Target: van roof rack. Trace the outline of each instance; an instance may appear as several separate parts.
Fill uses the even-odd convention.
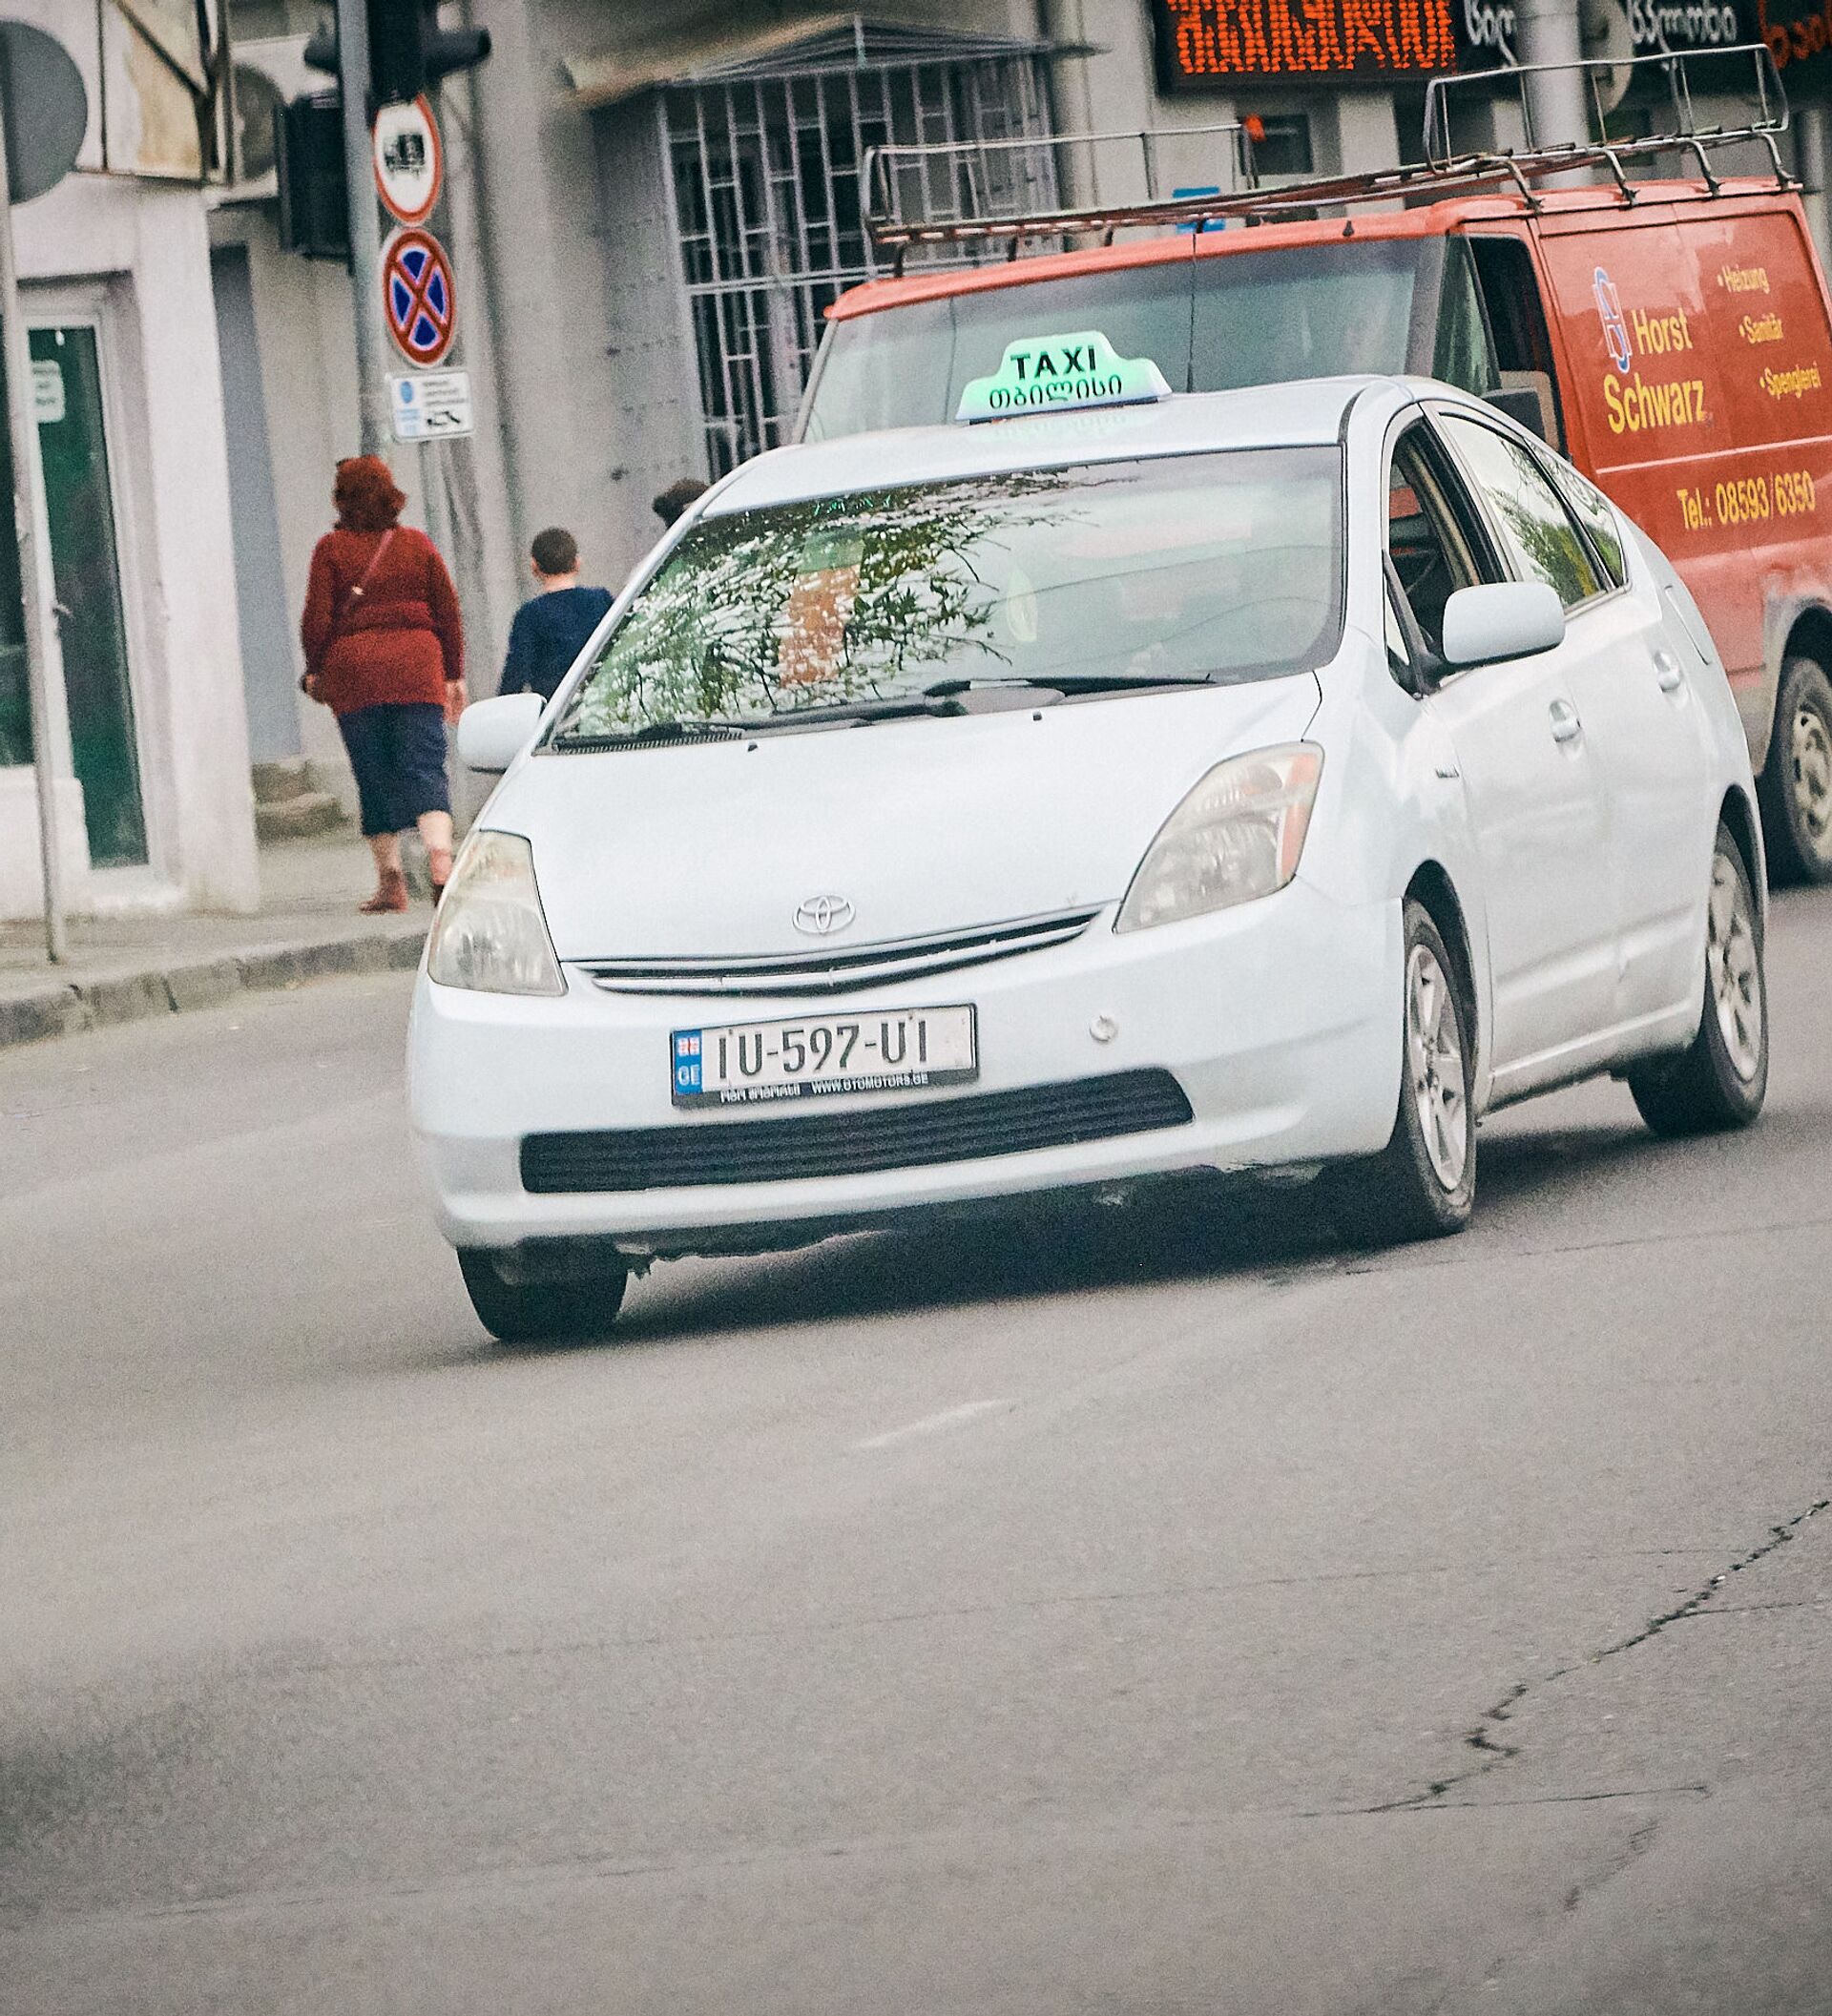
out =
[[[898,273],[910,247],[1004,248],[1010,259],[1026,241],[1096,235],[1111,242],[1119,229],[1177,227],[1191,231],[1238,219],[1252,225],[1361,204],[1440,198],[1505,186],[1537,210],[1543,185],[1587,173],[1606,172],[1621,203],[1637,199],[1627,165],[1676,153],[1692,157],[1709,197],[1722,186],[1710,159],[1712,152],[1749,143],[1764,149],[1778,187],[1801,187],[1782,163],[1776,138],[1789,126],[1786,95],[1768,46],[1754,42],[1720,50],[1661,53],[1624,60],[1524,66],[1431,78],[1426,89],[1424,162],[1353,176],[1260,182],[1253,150],[1264,133],[1256,117],[1206,127],[871,148],[861,167],[863,208],[873,245],[895,253]],[[1481,86],[1490,92],[1510,73],[1520,93],[1529,144],[1525,149],[1454,152],[1451,142],[1453,94]],[[1534,145],[1525,81],[1554,71],[1578,73],[1604,138],[1583,143]],[[1118,144],[1137,147],[1146,197],[1109,204],[1067,202],[1059,197],[1066,153]],[[1231,186],[1158,193],[1159,151],[1225,137]],[[1696,114],[1694,71],[1709,65],[1715,78],[1747,59],[1750,114],[1742,125],[1701,125]],[[1637,81],[1636,72],[1664,85],[1672,125],[1665,131],[1610,139],[1607,115]]]

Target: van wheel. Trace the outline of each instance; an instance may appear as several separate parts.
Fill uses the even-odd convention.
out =
[[[1638,1067],[1627,1073],[1629,1088],[1645,1121],[1658,1135],[1682,1136],[1745,1127],[1756,1119],[1764,1102],[1768,1070],[1768,1027],[1761,916],[1739,848],[1728,828],[1720,822],[1713,857],[1706,928],[1705,983],[1699,1029],[1684,1053]]]
[[[504,1343],[598,1340],[610,1334],[620,1308],[628,1278],[627,1269],[618,1266],[583,1280],[511,1282],[504,1278],[494,1256],[487,1250],[460,1250],[457,1256],[464,1281],[476,1315],[492,1336]]]
[[[1472,1213],[1476,1175],[1476,1129],[1470,1094],[1474,1062],[1474,1021],[1442,935],[1424,905],[1408,900],[1405,906],[1403,1070],[1398,1109],[1389,1141],[1379,1156],[1326,1171],[1327,1193],[1347,1231],[1367,1243],[1385,1244],[1443,1236],[1464,1230]]]
[[[1832,682],[1818,661],[1801,655],[1784,660],[1770,746],[1759,785],[1772,880],[1778,883],[1832,882]]]

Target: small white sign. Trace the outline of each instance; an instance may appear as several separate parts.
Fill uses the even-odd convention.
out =
[[[423,223],[429,218],[438,200],[443,177],[442,147],[436,122],[424,95],[408,103],[388,104],[378,111],[372,132],[373,157],[377,190],[385,207],[398,221],[408,226]]]
[[[390,377],[388,381],[394,439],[408,442],[468,436],[474,432],[468,372],[461,368]]]
[[[65,383],[60,364],[54,360],[33,360],[31,369],[34,419],[40,426],[59,424],[66,418],[67,405]]]

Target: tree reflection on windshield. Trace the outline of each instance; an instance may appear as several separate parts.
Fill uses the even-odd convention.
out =
[[[697,525],[632,608],[565,712],[556,740],[617,738],[670,722],[751,720],[915,695],[938,678],[1112,681],[1268,675],[1331,647],[1338,624],[1340,457],[1333,447],[1232,453],[996,475],[817,500],[709,518]]]

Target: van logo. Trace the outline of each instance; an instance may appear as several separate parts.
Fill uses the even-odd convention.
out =
[[[822,895],[805,900],[796,907],[793,918],[794,927],[807,935],[826,936],[845,928],[854,921],[855,909],[850,901],[842,896]]]
[[[1629,332],[1617,291],[1606,269],[1599,266],[1593,272],[1593,291],[1602,323],[1603,333],[1610,356],[1619,373],[1626,374],[1631,371],[1632,356]]]

